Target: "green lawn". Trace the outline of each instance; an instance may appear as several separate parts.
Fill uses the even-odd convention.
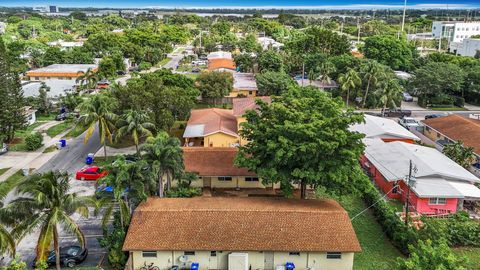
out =
[[[54,137],[64,132],[72,127],[74,123],[71,121],[67,120],[49,128],[46,132],[48,136],[53,138]]]
[[[388,201],[388,204],[392,207],[398,212],[402,212],[403,210],[404,204],[402,203],[398,200],[395,200],[393,199]]]
[[[55,151],[57,149],[56,145],[52,145],[44,149],[45,150],[41,153],[49,153]]]
[[[369,210],[356,218],[352,222],[353,225],[362,248],[362,252],[355,254],[354,265],[354,270],[368,270],[372,269],[379,270],[392,270],[396,269],[396,263],[397,257],[401,257],[402,255],[391,243],[387,237],[383,232],[381,227],[376,221],[371,210]],[[360,198],[352,196],[343,197],[339,200],[342,205],[349,213],[350,217],[353,217],[367,207]]]
[[[430,110],[439,111],[465,111],[468,110],[462,107],[457,107],[453,106],[455,107],[429,107]]]
[[[16,172],[7,179],[7,181],[14,181],[14,179],[19,180],[25,177],[22,172],[22,170],[19,170]]]
[[[69,131],[65,136],[67,138],[72,138],[77,137],[82,134],[82,133],[86,131],[87,128],[81,125],[77,125]]]
[[[172,59],[168,57],[163,59],[158,63],[158,66],[162,66],[169,62],[169,61]]]
[[[467,265],[467,269],[472,270],[479,269],[480,267],[480,248],[466,247],[464,248],[455,248],[453,249],[456,254],[467,257],[468,261]]]
[[[15,133],[15,138],[13,143],[9,145],[9,151],[27,151],[26,146],[24,141],[27,136],[32,133],[34,129],[45,123],[45,122],[38,121],[34,123],[21,130],[17,130]]]
[[[8,168],[4,168],[0,169],[0,175],[2,175],[11,168],[9,166]]]
[[[50,114],[47,114],[49,115],[43,114],[37,114],[36,116],[36,120],[39,121],[50,121],[55,119],[56,114],[52,114],[54,113]]]

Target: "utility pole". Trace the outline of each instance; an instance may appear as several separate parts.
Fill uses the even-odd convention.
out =
[[[302,67],[302,87],[304,87],[304,81],[305,77],[304,79],[305,75],[305,63],[303,60]]]
[[[357,16],[357,27],[358,31],[357,38],[357,43],[361,42],[360,41],[360,28],[359,19]]]
[[[407,0],[404,0],[404,4],[403,15],[402,20],[401,31],[403,34],[405,22],[406,11],[407,5]]]
[[[412,162],[410,159],[409,164],[409,172],[407,180],[407,191],[405,207],[405,224],[408,225],[409,211],[409,201],[411,185],[412,177]]]

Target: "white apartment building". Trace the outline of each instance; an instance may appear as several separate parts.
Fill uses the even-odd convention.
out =
[[[432,36],[436,39],[443,38],[447,38],[451,42],[461,42],[465,39],[475,35],[480,35],[480,21],[470,22],[465,22],[443,21],[435,21],[432,25]]]
[[[476,55],[477,51],[480,52],[480,38],[466,38],[468,39],[464,39],[462,42],[456,43],[454,42],[450,44],[449,50],[451,53],[455,53],[457,55],[473,57]]]

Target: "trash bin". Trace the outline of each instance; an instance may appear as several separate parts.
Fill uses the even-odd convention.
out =
[[[28,176],[30,171],[30,169],[28,168],[23,168],[22,171],[23,176]]]
[[[66,145],[66,140],[65,139],[61,139],[60,141],[61,145],[61,147],[65,147]]]
[[[295,266],[293,262],[287,262],[285,266],[286,270],[294,270]]]
[[[198,270],[199,268],[199,263],[192,263],[190,269],[191,270]]]
[[[57,143],[55,144],[57,149],[61,149],[62,147],[62,145],[60,141],[57,141],[59,142],[55,142]]]

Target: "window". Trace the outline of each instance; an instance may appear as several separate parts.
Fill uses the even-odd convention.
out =
[[[257,177],[245,177],[245,181],[248,182],[258,182],[259,180],[259,178]]]
[[[327,259],[341,259],[341,252],[327,252]]]
[[[218,177],[218,181],[232,181],[232,177],[226,176],[220,176],[222,177]]]
[[[437,138],[441,138],[441,134],[439,133],[437,133],[436,136]]]
[[[40,77],[35,77],[35,81],[36,79],[38,82],[39,78]]]
[[[430,127],[426,126],[425,127],[426,131],[430,131],[431,130]]]
[[[289,252],[289,255],[292,256],[300,256],[300,252]]]
[[[429,198],[429,204],[432,205],[445,205],[446,203],[446,198]]]
[[[212,257],[216,257],[217,256],[216,252],[217,253],[216,251],[211,251],[210,256]]]
[[[142,257],[157,257],[157,252],[155,251],[142,251]]]
[[[249,95],[252,95],[253,93],[253,91],[249,91]]]
[[[195,256],[195,251],[186,251],[185,250],[184,255],[189,256]]]

